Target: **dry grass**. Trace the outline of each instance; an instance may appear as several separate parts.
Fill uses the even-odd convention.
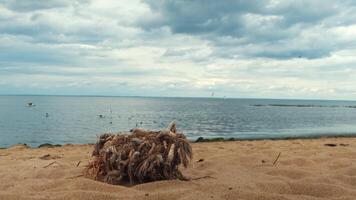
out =
[[[192,157],[192,149],[188,141],[184,135],[176,132],[176,125],[173,121],[167,128],[160,131],[148,131],[136,128],[131,130],[129,134],[104,134],[100,136],[96,144],[92,155],[93,159],[85,169],[84,175],[93,179],[111,184],[134,184],[152,181],[174,179],[187,180],[183,175],[179,169],[180,164],[187,167]]]

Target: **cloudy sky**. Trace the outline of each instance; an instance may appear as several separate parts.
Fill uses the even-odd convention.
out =
[[[0,0],[0,94],[129,95],[152,96],[209,96],[213,92],[219,97],[295,98],[338,99],[356,99],[356,2],[351,0],[338,1],[332,0],[200,0],[132,0],[128,1],[112,0]]]

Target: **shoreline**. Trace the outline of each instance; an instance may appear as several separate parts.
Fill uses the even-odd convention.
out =
[[[232,138],[234,137],[228,138],[221,137],[211,138],[207,138],[201,137],[197,138],[196,140],[192,141],[193,143],[206,142],[218,142],[223,141],[221,142],[236,141],[266,141],[270,140],[274,141],[285,140],[299,140],[299,139],[303,140],[314,139],[333,138],[356,138],[356,133],[354,134],[350,134],[330,135],[319,135],[301,136],[289,137],[291,136],[285,137],[263,138]],[[199,138],[202,138],[201,141],[197,141],[199,140]]]
[[[287,137],[265,138],[249,138],[217,137],[198,137],[197,139],[193,140],[189,140],[190,143],[201,143],[220,142],[249,141],[253,142],[254,141],[282,141],[287,140],[285,141],[294,140],[309,140],[328,139],[349,138],[355,138],[356,140],[356,132],[355,134],[337,135],[327,135],[319,136],[315,135],[307,136],[298,137],[300,136],[292,137]],[[30,146],[25,143],[16,143],[18,144],[13,144],[7,147],[0,147],[0,149],[6,149],[10,148],[14,146],[26,146],[26,147],[31,149],[44,148],[52,148],[75,145],[94,145],[94,143],[67,143],[63,144],[49,143],[44,143],[37,146]]]

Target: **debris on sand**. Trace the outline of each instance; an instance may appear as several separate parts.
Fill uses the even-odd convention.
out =
[[[334,147],[338,146],[338,144],[332,143],[328,143],[324,144],[324,146],[333,147]],[[340,143],[339,146],[344,146],[343,147],[349,146],[349,144]]]
[[[59,159],[63,157],[56,155],[45,154],[47,155],[44,155],[40,157],[39,158],[39,159],[44,160]]]
[[[62,165],[56,161],[52,162],[42,168],[46,168],[53,165],[53,164]]]
[[[196,143],[203,142],[220,142],[231,141],[235,141],[238,139],[234,138],[222,138],[224,137],[209,138],[200,137],[195,140]]]
[[[100,136],[95,146],[92,154],[93,159],[84,170],[84,175],[93,179],[111,184],[133,184],[161,180],[177,179],[184,180],[189,180],[179,171],[179,166],[187,167],[192,157],[192,149],[190,144],[183,133],[177,133],[175,123],[171,122],[167,128],[160,131],[149,131],[137,128],[133,129],[127,134],[104,134]]]
[[[331,143],[326,143],[328,144],[324,144],[324,146],[335,147],[337,146],[337,144]]]
[[[49,148],[60,147],[63,145],[58,144],[54,144],[54,145],[49,143],[46,143],[39,145],[38,148]]]

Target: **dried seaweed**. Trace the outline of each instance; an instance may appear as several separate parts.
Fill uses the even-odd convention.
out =
[[[192,149],[190,143],[183,134],[177,132],[176,125],[173,121],[167,128],[160,131],[149,131],[137,128],[133,129],[128,134],[105,134],[101,135],[96,143],[92,154],[93,159],[84,170],[84,175],[93,179],[111,184],[134,184],[160,180],[178,179],[183,180],[187,180],[179,170],[179,166],[187,167],[192,157]]]

